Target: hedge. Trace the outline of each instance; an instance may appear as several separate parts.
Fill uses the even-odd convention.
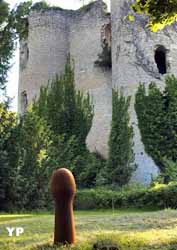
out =
[[[139,208],[158,208],[156,209],[172,208],[177,209],[177,182],[166,185],[157,185],[153,187],[139,187],[126,190],[122,189],[115,191],[103,188],[97,189],[92,189],[78,190],[76,196],[74,206],[76,210],[99,209],[111,209],[114,207],[115,209],[126,208],[132,208],[130,207]]]

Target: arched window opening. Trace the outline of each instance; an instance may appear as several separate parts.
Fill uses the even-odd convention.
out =
[[[155,61],[160,74],[165,74],[167,73],[166,58],[166,51],[164,47],[162,46],[161,46],[157,48],[155,52]]]
[[[28,102],[27,95],[26,91],[23,91],[21,94],[21,112],[22,114],[25,113],[25,112],[27,108]]]

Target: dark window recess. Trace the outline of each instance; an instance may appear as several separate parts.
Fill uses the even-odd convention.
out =
[[[98,54],[98,60],[95,61],[95,65],[100,67],[109,68],[109,70],[112,66],[111,48],[105,40],[102,45],[102,53]]]
[[[165,48],[161,47],[157,49],[156,48],[155,55],[155,61],[160,74],[165,74],[167,73],[166,62],[166,53]]]

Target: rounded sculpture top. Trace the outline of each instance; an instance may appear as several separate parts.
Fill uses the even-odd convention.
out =
[[[65,197],[66,195],[66,198],[70,198],[75,195],[76,189],[76,185],[75,180],[73,174],[69,170],[65,168],[62,168],[55,171],[54,172],[51,178],[51,191],[55,199],[60,199]]]

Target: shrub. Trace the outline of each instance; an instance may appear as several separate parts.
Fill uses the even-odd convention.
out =
[[[18,145],[17,141],[18,131],[16,127],[17,120],[16,117],[14,113],[9,111],[7,106],[5,104],[1,103],[0,104],[0,210],[6,209],[7,210],[13,207],[16,196],[16,177],[17,173],[18,153]]]
[[[130,186],[129,189],[123,188],[116,190],[112,190],[108,188],[89,189],[81,190],[77,191],[74,207],[75,205],[75,209],[113,209],[113,208],[117,209],[124,208],[149,208],[158,209],[173,208],[177,209],[177,182],[173,182],[166,185],[165,184],[161,185],[157,184],[153,187]]]
[[[97,175],[104,163],[97,155],[88,151],[85,143],[86,137],[91,127],[93,114],[93,107],[89,95],[84,95],[75,89],[74,80],[74,73],[69,59],[66,65],[64,74],[60,78],[56,77],[52,82],[50,86],[41,88],[40,98],[31,105],[21,119],[19,126],[20,133],[19,140],[20,149],[18,163],[18,175],[19,179],[18,186],[18,197],[17,204],[18,208],[24,208],[27,210],[40,209],[48,207],[48,201],[51,201],[50,189],[49,184],[51,175],[54,170],[63,167],[69,168],[73,173],[76,178],[77,184],[79,188],[94,186],[96,182]]]
[[[133,143],[133,128],[129,124],[129,115],[128,111],[130,103],[130,96],[126,99],[123,95],[118,93],[117,91],[113,90],[112,94],[113,96],[112,103],[113,111],[112,116],[111,131],[109,141],[109,152],[107,166],[107,176],[109,177],[108,182],[109,183],[115,184],[120,186],[124,185],[128,183],[131,177],[132,173],[135,169],[135,165],[133,163],[134,159],[133,148],[132,149]]]
[[[80,144],[86,145],[85,144],[86,137],[90,129],[92,124],[93,114],[93,107],[89,94],[85,95],[79,91],[75,90],[74,75],[74,71],[72,66],[70,62],[70,58],[68,58],[63,75],[59,77],[58,76],[51,82],[50,86],[41,88],[40,96],[38,100],[34,102],[34,109],[37,114],[45,120],[50,127],[54,135],[61,135],[65,134],[65,139],[67,140],[72,136],[76,136]]]
[[[33,108],[37,115],[43,119],[49,127],[51,132],[51,144],[47,151],[48,156],[45,164],[47,169],[47,163],[50,167],[50,175],[53,170],[60,167],[67,167],[72,171],[76,179],[77,185],[80,187],[90,187],[95,185],[97,175],[104,164],[105,161],[99,158],[97,154],[89,152],[86,147],[85,141],[92,124],[93,114],[93,106],[89,94],[84,94],[75,89],[74,78],[74,71],[69,57],[63,75],[53,80],[50,86],[41,88],[40,98],[34,102]]]
[[[49,176],[46,176],[46,171],[43,164],[44,159],[47,157],[47,151],[50,144],[50,135],[51,133],[44,120],[37,115],[30,106],[28,110],[25,114],[21,120],[20,125],[20,133],[19,140],[20,148],[18,164],[18,173],[19,177],[18,190],[19,195],[18,200],[18,207],[31,210],[32,209],[41,208],[45,207],[45,188],[48,183]]]
[[[162,93],[155,84],[154,82],[149,85],[148,91],[145,90],[145,86],[141,83],[136,94],[135,108],[137,113],[138,121],[142,137],[146,152],[153,158],[156,163],[160,168],[162,172],[165,172],[169,164],[164,160],[166,159],[173,162],[177,162],[177,145],[176,141],[177,133],[176,127],[177,121],[177,79],[173,76],[167,76],[166,79],[166,85],[165,89]],[[176,170],[177,173],[177,167]]]

